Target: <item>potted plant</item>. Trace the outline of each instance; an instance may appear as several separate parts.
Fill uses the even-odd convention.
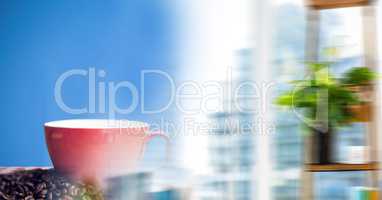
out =
[[[367,105],[359,91],[354,88],[370,87],[373,81],[376,77],[376,73],[366,67],[355,67],[349,70],[337,78],[334,74],[330,73],[330,67],[333,63],[327,62],[308,63],[310,74],[303,80],[298,80],[292,81],[293,86],[291,90],[284,93],[277,97],[276,103],[281,106],[285,106],[302,112],[304,123],[308,128],[312,134],[313,143],[312,150],[312,161],[317,164],[328,164],[332,162],[332,157],[333,136],[338,127],[348,125],[357,120],[359,112],[355,108],[363,105]]]

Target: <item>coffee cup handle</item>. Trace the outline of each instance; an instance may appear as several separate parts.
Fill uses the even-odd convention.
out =
[[[169,161],[171,151],[170,150],[170,140],[168,136],[166,136],[163,132],[159,131],[154,131],[149,134],[145,136],[144,141],[144,146],[141,151],[140,159],[142,159],[146,148],[145,148],[147,143],[152,139],[158,137],[159,137],[165,140],[166,144],[166,161]]]

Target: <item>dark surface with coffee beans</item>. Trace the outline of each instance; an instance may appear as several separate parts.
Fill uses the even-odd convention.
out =
[[[45,199],[52,200],[104,200],[101,190],[90,184],[86,184],[73,181],[61,175],[52,169],[34,169],[32,170],[16,170],[12,172],[0,173],[0,200],[41,200]]]

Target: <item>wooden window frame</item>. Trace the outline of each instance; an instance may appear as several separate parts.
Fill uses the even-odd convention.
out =
[[[364,6],[369,4],[373,1],[371,0],[307,0],[307,6],[308,6],[314,9],[327,9],[340,8],[349,7]]]

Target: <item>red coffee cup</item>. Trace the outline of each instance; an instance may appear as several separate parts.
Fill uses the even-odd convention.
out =
[[[160,137],[165,139],[168,147],[169,142],[168,137],[161,133],[149,133],[149,125],[143,122],[123,120],[83,119],[64,120],[45,123],[45,137],[50,157],[56,170],[67,175],[72,178],[86,180],[92,180],[101,181],[109,177],[125,174],[134,170],[138,162],[143,155],[144,149],[147,142],[154,137]]]

